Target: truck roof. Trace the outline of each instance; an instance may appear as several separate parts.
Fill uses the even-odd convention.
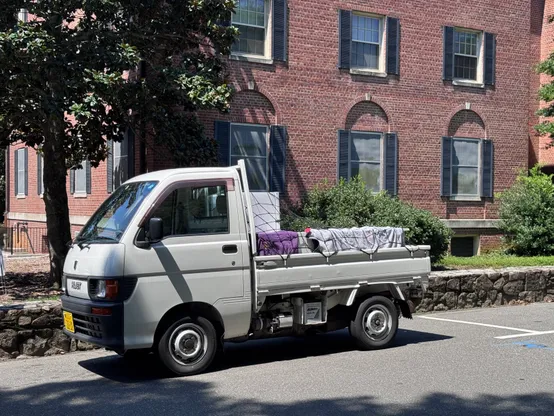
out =
[[[159,170],[136,176],[132,178],[127,181],[129,183],[135,182],[150,181],[161,181],[171,176],[179,174],[179,175],[188,174],[216,173],[229,174],[236,172],[236,167],[207,167],[205,168],[179,168]]]

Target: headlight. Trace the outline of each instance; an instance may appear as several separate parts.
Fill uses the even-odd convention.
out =
[[[118,296],[118,280],[96,280],[95,290],[91,290],[91,297],[95,299],[104,300],[116,300]],[[90,287],[93,289],[93,286]]]

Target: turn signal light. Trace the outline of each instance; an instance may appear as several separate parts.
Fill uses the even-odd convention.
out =
[[[118,292],[118,281],[116,280],[106,280],[105,283],[106,284],[105,288],[105,292],[106,294],[105,299],[111,300],[115,300],[117,298]]]
[[[102,308],[92,307],[91,309],[91,313],[95,315],[109,316],[113,313],[112,312],[111,308]]]

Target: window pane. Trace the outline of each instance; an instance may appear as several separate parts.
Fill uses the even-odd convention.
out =
[[[351,163],[351,177],[354,177],[360,175],[362,180],[366,184],[367,188],[377,192],[380,190],[380,165],[371,163]]]
[[[455,78],[468,79],[472,80],[476,80],[477,66],[477,58],[455,55]]]
[[[232,14],[232,23],[240,23],[252,25],[260,25],[260,21],[262,26],[266,23],[264,22],[265,14],[265,0],[240,0],[237,5],[234,14]]]
[[[25,195],[25,188],[26,186],[25,181],[26,177],[25,172],[27,164],[26,158],[26,154],[24,149],[18,149],[18,165],[17,169],[18,175],[18,186],[17,193],[21,195]]]
[[[259,191],[261,190],[266,191],[268,187],[267,160],[264,156],[264,158],[243,158],[245,161],[247,176],[249,183],[249,187],[251,191]],[[231,160],[231,164],[236,164],[241,157],[232,156]]]
[[[80,169],[75,169],[75,192],[78,193],[86,193],[86,175],[85,162],[82,162],[82,168]]]
[[[379,45],[357,42],[352,42],[352,66],[356,67],[360,67],[372,69],[379,69]]]
[[[471,166],[478,167],[478,157],[479,143],[476,141],[472,141],[455,139],[453,142],[453,160],[452,164],[455,166],[458,165]]]
[[[371,134],[355,133],[351,133],[352,138],[351,155],[351,161],[373,161],[380,162],[381,144],[381,135]]]
[[[477,195],[478,191],[478,168],[453,167],[452,190],[453,194],[458,195]]]
[[[247,125],[231,125],[231,155],[236,156],[257,156],[266,157],[267,153],[267,127],[263,126]]]
[[[354,15],[352,26],[352,37],[353,41],[359,41],[368,42],[379,43],[380,22],[379,18],[368,17],[364,16]]]
[[[232,47],[232,51],[259,55],[265,55],[265,30],[266,29],[241,25],[235,25],[239,31],[238,39],[234,43]]]
[[[214,186],[212,187],[201,187],[197,188],[187,187],[176,190],[164,200],[162,204],[157,208],[152,217],[162,218],[163,224],[164,237],[182,235],[190,235],[224,233],[229,232],[228,217],[228,205],[226,189],[224,186]]]

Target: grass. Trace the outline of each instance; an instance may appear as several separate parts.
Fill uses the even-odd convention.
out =
[[[520,267],[529,266],[554,266],[554,256],[521,257],[510,255],[494,253],[495,254],[489,254],[471,257],[464,257],[446,256],[437,266],[437,268],[456,269],[489,268]]]

